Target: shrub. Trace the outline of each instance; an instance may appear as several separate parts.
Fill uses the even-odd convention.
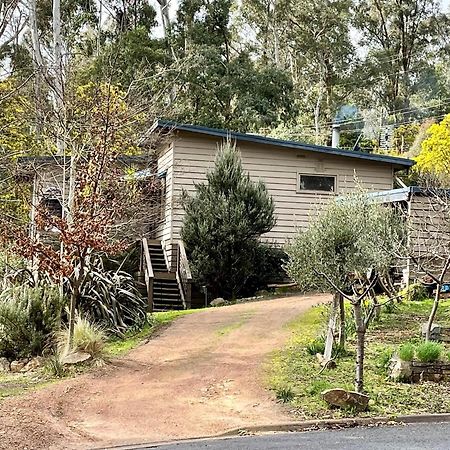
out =
[[[314,356],[318,353],[323,354],[325,349],[325,342],[323,338],[317,338],[309,343],[306,347],[307,353],[313,356]]]
[[[52,344],[53,333],[60,327],[61,313],[65,300],[60,296],[58,287],[46,285],[31,287],[25,285],[8,288],[0,294],[0,355],[10,358],[24,357],[41,354],[45,346]]]
[[[423,284],[419,283],[415,283],[410,285],[406,288],[401,291],[401,296],[407,301],[422,301],[427,299],[429,295],[427,290]]]
[[[286,278],[287,275],[283,268],[283,265],[287,259],[287,255],[282,249],[263,244],[261,244],[255,248],[254,262],[252,273],[244,283],[240,292],[240,296],[252,296],[259,290],[266,289],[268,284],[279,282]]]
[[[398,351],[399,356],[401,360],[406,361],[411,361],[414,357],[415,348],[414,347],[411,343],[406,343],[402,345],[401,345]]]
[[[239,153],[231,143],[226,142],[218,152],[213,170],[207,174],[207,182],[195,185],[195,194],[191,196],[185,192],[183,198],[183,205],[185,212],[181,234],[190,258],[191,268],[194,279],[199,285],[206,285],[213,298],[221,296],[227,299],[234,299],[241,294],[245,284],[255,272],[261,252],[260,236],[270,231],[275,224],[274,202],[262,181],[253,182],[244,170]]]
[[[376,367],[383,373],[387,373],[389,366],[393,353],[392,349],[387,348],[389,349],[385,349],[377,356],[376,361]]]
[[[100,323],[108,332],[118,335],[123,336],[125,332],[132,330],[139,330],[144,326],[147,320],[147,300],[142,297],[135,284],[133,277],[129,274],[120,270],[110,271],[105,271],[103,261],[99,258],[95,261],[94,268],[89,274],[82,288],[78,307],[82,316],[87,316],[96,322]]]
[[[68,350],[66,347],[68,340],[68,329],[65,329],[60,332],[58,336],[58,343],[59,353],[83,352],[88,353],[91,355],[93,359],[101,359],[103,352],[106,339],[106,334],[99,326],[94,324],[85,318],[77,316],[74,327],[73,341],[71,346]]]
[[[436,342],[428,341],[422,343],[418,346],[416,350],[417,358],[422,362],[432,362],[437,361],[440,357],[443,349],[442,345]]]

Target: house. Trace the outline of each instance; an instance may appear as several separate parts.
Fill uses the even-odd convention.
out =
[[[218,147],[223,141],[228,139],[235,143],[240,152],[244,168],[254,180],[263,180],[274,200],[275,208],[276,226],[262,238],[270,244],[281,246],[294,237],[297,230],[307,227],[310,216],[316,212],[319,206],[334,196],[341,195],[354,190],[358,183],[365,189],[371,191],[385,191],[393,189],[396,172],[407,169],[415,163],[411,160],[394,157],[308,144],[191,125],[185,125],[157,120],[150,131],[152,135],[158,136],[155,146],[155,158],[151,166],[136,171],[135,177],[142,181],[155,176],[162,182],[161,201],[162,215],[157,225],[143,233],[141,272],[145,273],[150,302],[160,309],[191,306],[191,276],[185,250],[180,238],[184,212],[180,200],[183,190],[193,192],[196,184],[205,181],[207,172],[212,169]],[[46,185],[46,192],[53,192],[51,186]]]
[[[267,242],[281,246],[294,236],[297,230],[307,227],[310,216],[314,214],[320,204],[325,202],[332,196],[345,194],[355,189],[357,180],[362,187],[370,191],[383,191],[393,189],[396,171],[408,169],[414,164],[412,160],[329,147],[308,144],[197,126],[158,121],[154,124],[153,129],[168,133],[163,145],[157,149],[157,172],[166,176],[164,218],[154,237],[163,242],[170,261],[174,261],[182,227],[183,211],[180,201],[181,191],[193,192],[195,184],[205,181],[207,172],[213,168],[215,156],[219,145],[225,140],[229,139],[235,143],[240,152],[244,168],[254,180],[263,179],[274,200],[277,223],[273,229],[263,237]]]
[[[369,193],[370,197],[378,203],[389,205],[397,209],[405,219],[407,235],[407,245],[408,251],[404,258],[400,259],[397,267],[402,274],[402,285],[408,285],[412,282],[419,280],[423,281],[429,278],[424,270],[430,271],[434,276],[438,276],[448,256],[450,233],[450,192],[445,189],[433,189],[416,186],[406,186],[401,188],[385,191]],[[443,280],[449,281],[448,273]]]

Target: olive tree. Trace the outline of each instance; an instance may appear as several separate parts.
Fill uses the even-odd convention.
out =
[[[353,309],[357,338],[356,367],[355,388],[357,392],[363,392],[364,351],[366,331],[375,311],[380,306],[371,293],[379,277],[386,274],[394,261],[403,249],[403,226],[400,218],[394,210],[375,203],[362,193],[335,199],[322,209],[307,230],[299,233],[287,249],[289,260],[286,267],[289,275],[304,289],[313,289],[330,290],[350,301]]]

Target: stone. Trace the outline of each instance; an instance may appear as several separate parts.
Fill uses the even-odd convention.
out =
[[[76,353],[71,353],[67,355],[62,358],[62,364],[65,365],[74,365],[85,362],[91,359],[92,357],[89,353],[81,352],[74,352]]]
[[[0,360],[0,372],[9,372],[10,370],[10,363],[8,359],[3,357],[1,357]]]
[[[324,356],[320,353],[316,353],[316,357],[318,361],[323,368],[331,369],[335,369],[337,366],[337,365],[334,359],[325,360]]]
[[[25,366],[26,365],[26,361],[20,360],[21,361],[16,360],[11,362],[10,367],[11,372],[16,373],[20,372]]]
[[[441,337],[442,328],[440,325],[433,323],[430,330],[430,340],[436,341],[440,341]],[[424,337],[426,336],[426,332],[428,325],[427,323],[423,323],[421,329],[422,336]]]
[[[26,372],[35,370],[43,366],[45,361],[43,357],[38,356],[30,360],[21,370],[21,371]]]
[[[331,406],[341,408],[353,408],[359,411],[364,411],[367,409],[370,398],[366,395],[353,391],[347,391],[343,389],[338,388],[334,389],[329,389],[322,392],[321,394],[324,401]]]
[[[411,379],[412,374],[413,370],[411,361],[404,361],[397,357],[393,357],[390,362],[389,367],[389,377],[396,381],[407,381]]]
[[[219,297],[211,301],[210,306],[215,307],[225,306],[226,305],[230,303],[228,301],[224,299]]]

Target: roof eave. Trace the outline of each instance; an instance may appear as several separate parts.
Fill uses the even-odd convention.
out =
[[[175,130],[217,137],[224,138],[230,138],[236,140],[288,148],[327,154],[331,155],[348,157],[389,164],[393,165],[395,170],[403,170],[414,165],[415,161],[408,159],[389,156],[372,154],[329,147],[309,144],[272,138],[256,135],[252,135],[236,132],[193,125],[187,125],[169,121],[157,120],[152,127],[153,130],[158,128],[166,130],[170,132]]]

